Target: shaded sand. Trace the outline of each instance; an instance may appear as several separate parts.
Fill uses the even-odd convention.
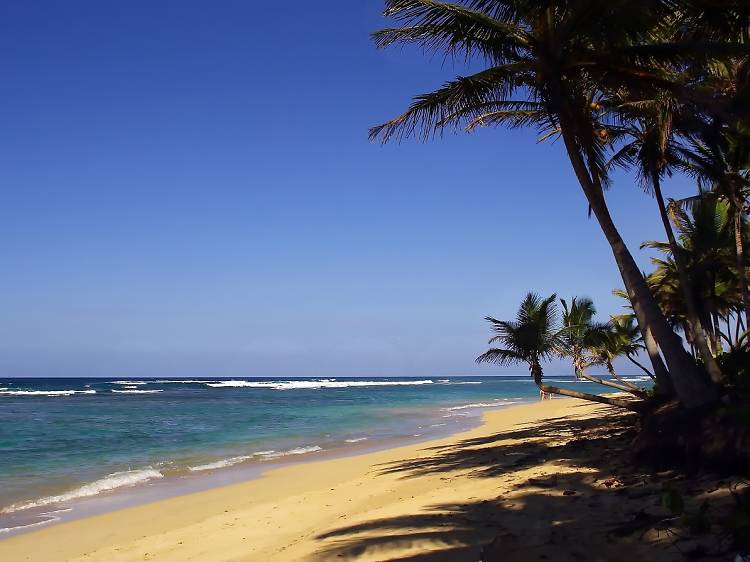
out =
[[[644,518],[664,519],[658,508],[659,477],[625,476],[628,438],[636,417],[567,398],[487,412],[482,427],[440,440],[362,455],[290,466],[271,471],[257,480],[174,498],[59,525],[0,541],[0,561],[156,561],[377,560],[443,561],[480,560],[678,560],[682,559],[667,533],[643,525]]]

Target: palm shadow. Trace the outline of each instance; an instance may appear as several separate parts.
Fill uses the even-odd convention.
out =
[[[635,432],[636,415],[616,412],[606,406],[593,417],[551,418],[534,424],[520,425],[512,431],[463,440],[455,444],[425,448],[418,457],[379,466],[379,474],[399,474],[403,479],[439,474],[446,485],[457,476],[498,480],[546,462],[568,467],[567,471],[525,479],[512,491],[494,498],[458,504],[436,504],[411,515],[378,519],[333,529],[317,535],[322,547],[315,557],[320,560],[360,558],[428,562],[494,560],[632,560],[639,556],[645,560],[655,559],[653,547],[639,540],[639,530],[649,521],[638,522],[638,508],[645,501],[652,501],[660,484],[652,477],[633,471],[627,463],[629,444]],[[668,559],[669,552],[659,549],[659,560]],[[520,443],[521,438],[533,441]]]

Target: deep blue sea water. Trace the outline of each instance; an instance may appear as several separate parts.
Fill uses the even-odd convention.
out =
[[[435,378],[243,379],[40,379],[0,379],[0,536],[18,527],[42,524],[59,519],[55,514],[72,511],[77,501],[172,479],[187,478],[247,465],[313,458],[327,451],[345,451],[403,440],[423,439],[461,429],[471,424],[484,409],[538,399],[538,391],[528,377]],[[572,386],[591,391],[594,385],[560,379]]]

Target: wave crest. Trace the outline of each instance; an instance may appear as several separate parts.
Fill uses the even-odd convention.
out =
[[[104,492],[124,487],[128,487],[155,479],[163,478],[162,473],[155,469],[148,467],[138,470],[117,472],[68,492],[59,495],[46,497],[33,501],[12,505],[0,510],[0,514],[8,514],[22,510],[54,504],[81,498],[94,496]]]
[[[96,394],[97,390],[17,390],[10,390],[4,389],[0,391],[0,395],[15,396],[47,396],[51,397],[58,396],[69,396],[79,394]]]
[[[368,387],[391,386],[417,386],[430,384],[434,384],[432,380],[404,381],[339,381],[332,379],[316,380],[255,381],[239,380],[230,380],[211,382],[205,382],[206,385],[213,388],[263,388],[277,390],[312,389],[333,388]]]

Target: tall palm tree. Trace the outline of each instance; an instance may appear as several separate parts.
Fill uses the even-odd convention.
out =
[[[533,293],[528,293],[520,305],[515,321],[504,321],[489,317],[485,318],[491,323],[494,335],[489,341],[490,345],[500,345],[489,349],[475,360],[479,363],[487,362],[502,365],[525,363],[528,367],[535,384],[544,392],[578,398],[637,411],[642,407],[640,402],[590,394],[546,385],[543,381],[543,373],[542,362],[550,359],[559,353],[563,344],[555,306],[556,294],[544,299]]]
[[[702,187],[710,190],[696,197],[683,200],[688,203],[693,202],[700,198],[717,198],[726,202],[729,206],[733,228],[738,286],[744,308],[746,325],[750,325],[750,293],[747,269],[750,264],[745,247],[744,226],[750,205],[750,133],[737,128],[732,129],[718,124],[716,129],[705,131],[701,138],[694,138],[690,146],[683,151],[687,170],[697,176]]]
[[[675,16],[672,2],[656,0],[634,9],[628,0],[561,2],[530,0],[464,0],[460,5],[434,0],[387,0],[385,15],[399,21],[403,26],[379,31],[373,35],[379,48],[395,44],[416,44],[429,51],[447,53],[481,64],[485,67],[472,75],[459,77],[431,93],[417,96],[406,112],[391,121],[371,129],[371,137],[383,140],[419,134],[425,139],[451,125],[471,129],[479,125],[536,126],[547,136],[560,135],[579,183],[614,255],[645,340],[659,344],[680,399],[687,408],[715,401],[716,394],[665,319],[611,217],[603,192],[607,184],[606,159],[608,132],[601,120],[601,103],[604,88],[616,88],[619,83],[673,84],[660,67],[642,68],[635,65],[632,50],[633,43],[653,40]],[[649,354],[658,377],[664,379],[669,376],[653,344]],[[637,56],[644,60],[642,48]]]
[[[718,384],[723,383],[725,378],[710,348],[706,337],[707,331],[703,325],[691,292],[685,262],[674,234],[661,187],[662,178],[672,174],[672,168],[679,160],[679,149],[674,137],[674,127],[681,117],[679,113],[679,104],[673,96],[663,94],[659,97],[651,100],[626,100],[617,109],[635,118],[623,130],[628,139],[623,147],[616,153],[610,162],[626,167],[635,167],[639,181],[645,191],[653,193],[655,198],[679,279],[679,285],[684,301],[685,315],[693,336],[693,341],[700,353],[712,381]]]
[[[610,334],[610,325],[603,323],[598,323],[594,321],[596,310],[592,300],[586,297],[572,297],[570,304],[564,299],[560,299],[563,310],[562,315],[562,328],[560,334],[561,343],[560,352],[562,356],[571,357],[576,377],[627,392],[638,391],[637,387],[625,383],[609,381],[590,374],[587,370],[591,363],[588,354],[589,350],[603,344]]]
[[[737,280],[737,275],[734,260],[734,247],[732,219],[730,208],[726,202],[713,198],[698,197],[691,204],[689,213],[678,205],[670,204],[669,209],[678,234],[676,248],[683,261],[688,292],[684,297],[679,289],[683,282],[677,271],[673,244],[653,241],[645,242],[641,246],[655,249],[666,255],[665,259],[655,258],[651,262],[657,267],[646,279],[666,315],[683,323],[686,334],[693,343],[693,327],[686,321],[685,302],[694,302],[703,324],[713,341],[714,353],[721,353],[718,319],[730,308],[742,306]]]

